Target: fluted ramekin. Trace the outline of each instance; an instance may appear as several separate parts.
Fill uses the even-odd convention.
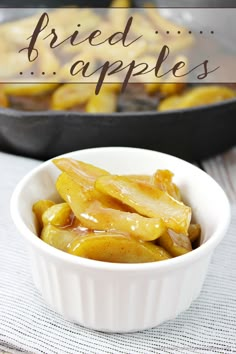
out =
[[[45,243],[36,236],[35,220],[32,210],[33,203],[40,199],[59,199],[55,187],[55,181],[59,172],[50,160],[44,163],[25,176],[15,189],[11,202],[11,210],[13,221],[28,245],[33,277],[36,286],[49,306],[69,320],[96,330],[111,332],[128,332],[142,330],[156,326],[167,320],[175,318],[178,314],[187,309],[200,293],[214,249],[219,243],[225,234],[230,220],[230,208],[228,200],[223,190],[211,177],[193,165],[172,156],[148,150],[116,147],[83,150],[63,155],[94,164],[116,174],[152,174],[157,169],[168,169],[174,172],[176,182],[180,187],[185,200],[192,208],[195,220],[202,225],[201,247],[183,256],[159,262],[140,264],[120,264],[100,262],[70,255],[54,248]]]

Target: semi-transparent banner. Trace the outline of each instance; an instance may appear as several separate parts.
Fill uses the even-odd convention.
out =
[[[236,83],[236,9],[184,8],[159,9],[155,8],[124,8],[94,9],[76,8],[42,9],[0,9],[0,45],[1,49],[0,64],[0,82],[28,83],[35,82],[53,83],[78,82],[96,83],[98,93],[103,83],[109,82],[122,83],[124,89],[128,82],[163,83],[173,82],[210,83]]]

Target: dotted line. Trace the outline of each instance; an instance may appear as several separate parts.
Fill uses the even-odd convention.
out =
[[[171,34],[171,32],[170,31],[166,31],[167,36],[168,35]],[[189,35],[190,34],[194,33],[192,31],[188,31]],[[201,34],[205,33],[203,31],[199,31],[200,35]],[[213,34],[214,34],[214,31],[211,31],[208,33]],[[181,34],[181,31],[177,31],[177,34]],[[159,34],[159,31],[155,31],[156,34]],[[182,33],[185,34],[185,32]],[[173,31],[172,33],[173,34]]]
[[[35,73],[33,72],[29,73],[33,76]],[[45,74],[45,72],[43,72],[40,74],[44,76]],[[53,75],[56,75],[58,73],[54,72],[53,71]],[[20,75],[23,75],[23,72],[19,72]],[[37,72],[37,74],[38,74],[38,73]]]

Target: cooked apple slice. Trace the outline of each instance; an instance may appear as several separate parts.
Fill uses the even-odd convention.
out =
[[[61,227],[70,226],[73,220],[73,215],[72,211],[70,207],[67,203],[60,203],[52,206],[45,211],[42,216],[42,220],[44,225],[51,224],[55,226]]]
[[[56,248],[77,256],[101,261],[123,263],[139,263],[159,261],[171,258],[170,254],[161,247],[148,242],[137,241],[124,235],[120,235],[115,233],[96,233],[94,232],[88,233],[84,236],[71,230],[61,229],[50,224],[44,227],[41,236],[43,241]]]
[[[116,231],[128,234],[135,238],[145,241],[151,241],[155,240],[163,234],[166,230],[164,223],[161,218],[152,218],[144,217],[136,213],[132,213],[103,207],[101,203],[95,201],[82,213],[78,217],[84,226],[90,229],[102,230],[111,231]]]
[[[139,182],[150,183],[148,184],[152,183],[152,177],[148,175],[124,175],[124,177],[127,177],[130,181]]]
[[[169,230],[162,235],[161,236],[158,240],[158,244],[161,246],[170,253],[174,257],[182,255],[191,251],[192,249],[191,243],[188,237],[188,236],[182,234],[178,234],[174,232],[175,231],[169,229]]]
[[[124,205],[115,199],[96,190],[90,183],[87,183],[81,179],[81,183],[77,183],[74,179],[70,177],[67,173],[63,172],[58,178],[56,183],[56,187],[58,192],[64,201],[66,201],[70,206],[72,210],[76,216],[84,211],[93,201],[98,200],[106,207],[115,209],[120,210],[126,210],[129,208]],[[73,200],[76,200],[76,205],[72,206],[71,199],[73,195]]]
[[[18,96],[32,96],[44,94],[50,92],[56,88],[59,84],[53,83],[7,83],[5,84],[4,85],[4,91],[7,95]]]
[[[7,96],[4,91],[4,86],[2,85],[0,85],[0,107],[5,107],[5,108],[9,106],[9,101]]]
[[[105,206],[100,202],[95,199],[88,197],[88,192],[84,191],[82,187],[74,182],[70,177],[63,173],[58,179],[56,186],[58,191],[61,196],[70,206],[74,214],[81,222],[87,228],[95,230],[108,231],[115,231],[128,234],[138,239],[148,241],[157,239],[166,229],[163,221],[159,218],[148,218],[137,214],[119,210]]]
[[[37,230],[40,232],[43,226],[43,224],[42,217],[45,211],[52,206],[56,204],[53,201],[49,200],[40,200],[35,203],[34,204],[32,209],[36,217],[38,224],[40,230]]]
[[[207,105],[233,98],[235,97],[235,91],[232,89],[226,86],[214,85],[201,85],[203,86],[198,86],[191,89],[181,96],[181,100],[180,100],[177,108],[181,109]]]
[[[201,226],[198,224],[190,224],[188,231],[188,235],[190,240],[192,243],[194,242],[200,237],[201,233]]]
[[[94,87],[96,87],[92,84],[88,84],[68,83],[59,87],[53,94],[51,100],[51,108],[54,110],[66,110],[71,108],[77,105],[81,105],[85,104],[88,100],[94,93]]]
[[[157,170],[155,174],[153,175],[152,182],[155,185],[160,189],[166,192],[175,199],[180,201],[181,199],[180,191],[179,189],[172,181],[173,175],[174,177],[173,173],[168,170]]]
[[[80,215],[89,205],[89,201],[94,200],[93,195],[90,190],[86,190],[79,184],[74,181],[67,173],[63,172],[58,178],[56,182],[56,188],[59,194],[64,201],[66,201],[76,216]]]
[[[119,7],[124,8],[128,7],[127,8],[131,7],[131,1],[129,0],[113,0],[111,3],[110,7],[113,7],[117,8]]]
[[[177,109],[178,105],[179,104],[181,100],[181,96],[179,95],[172,95],[170,96],[165,98],[159,103],[158,104],[157,110],[160,111],[167,111]]]
[[[72,242],[68,248],[68,252],[71,254],[82,257],[100,261],[118,263],[140,263],[160,261],[171,258],[170,254],[161,247],[148,242],[138,241],[123,235],[108,233],[101,234],[90,234],[82,238],[76,239]]]
[[[65,172],[73,179],[78,183],[86,183],[87,187],[91,187],[94,188],[94,183],[98,177],[105,175],[109,175],[109,172],[106,171],[91,164],[69,158],[58,158],[53,160],[53,163],[63,172]]]
[[[93,200],[96,199],[101,201],[105,206],[113,208],[120,210],[128,210],[128,207],[127,207],[113,198],[102,193],[101,193],[95,189],[95,182],[98,177],[105,175],[110,175],[107,171],[87,163],[67,158],[60,158],[58,159],[54,159],[53,162],[61,171],[66,172],[68,176],[81,186],[81,193],[86,191],[86,195],[85,199]],[[61,183],[67,183],[67,177],[66,176],[62,177],[62,182],[64,177],[65,181]]]
[[[191,208],[174,199],[167,193],[153,186],[146,183],[130,181],[127,177],[107,175],[109,176],[105,176],[99,177],[95,183],[96,189],[113,197],[133,208],[135,210],[142,215],[157,218],[161,218],[164,222],[167,228],[170,228],[179,233],[187,234],[191,218]]]
[[[62,229],[50,224],[47,224],[43,229],[41,235],[41,239],[45,242],[54,247],[61,250],[65,251],[69,248],[71,243],[75,240],[80,238],[79,234],[70,230]]]
[[[86,112],[93,113],[112,113],[116,111],[117,103],[117,94],[113,92],[103,88],[103,89],[100,93],[99,91],[99,95],[95,95],[95,94],[90,97],[86,105],[85,110]]]

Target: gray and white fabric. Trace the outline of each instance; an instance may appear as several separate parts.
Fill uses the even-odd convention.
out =
[[[179,353],[184,354],[199,353],[203,354],[218,353],[236,353],[236,150],[233,150],[222,156],[203,162],[204,167],[223,187],[230,196],[232,208],[232,220],[229,232],[214,254],[202,292],[198,299],[192,304],[191,308],[174,320],[169,321],[158,327],[150,330],[131,334],[107,334],[90,330],[69,322],[48,308],[33,284],[27,254],[23,240],[15,228],[10,218],[9,203],[12,192],[16,184],[28,171],[37,166],[40,162],[25,158],[0,153],[0,164],[1,168],[0,177],[0,254],[0,351],[10,353],[80,354],[140,354]]]

